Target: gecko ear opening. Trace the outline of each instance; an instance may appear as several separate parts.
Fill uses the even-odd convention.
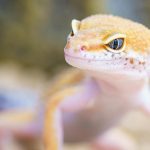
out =
[[[80,27],[80,23],[81,23],[79,20],[73,19],[71,23],[73,35],[74,33],[75,35],[78,31]]]

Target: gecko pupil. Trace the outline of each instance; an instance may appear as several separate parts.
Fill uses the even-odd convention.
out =
[[[117,38],[119,39],[115,39],[108,44],[108,45],[111,49],[118,50],[122,48],[123,44],[123,39],[121,38]]]

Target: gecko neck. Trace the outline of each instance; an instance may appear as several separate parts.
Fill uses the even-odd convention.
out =
[[[148,89],[148,78],[146,74],[145,74],[138,76],[137,74],[137,76],[114,73],[95,72],[94,72],[90,72],[89,75],[94,78],[100,87],[101,91],[106,94],[110,95],[123,96],[129,96],[133,97],[138,96],[142,93],[143,93],[143,90]]]

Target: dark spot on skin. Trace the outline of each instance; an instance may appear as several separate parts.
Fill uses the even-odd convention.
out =
[[[127,63],[123,64],[126,65],[127,65]]]
[[[132,58],[130,58],[130,64],[134,64],[134,59]]]
[[[112,58],[113,57],[116,55],[112,54]]]
[[[125,58],[125,60],[128,60],[128,58]]]
[[[145,62],[143,62],[139,61],[139,65],[145,65]]]

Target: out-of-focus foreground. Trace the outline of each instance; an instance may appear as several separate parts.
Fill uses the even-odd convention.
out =
[[[67,34],[71,31],[70,23],[73,18],[80,19],[95,13],[109,13],[129,18],[142,23],[149,27],[150,27],[150,2],[147,0],[128,0],[124,1],[118,0],[114,1],[108,0],[88,0],[84,1],[78,0],[27,0],[22,1],[16,0],[1,0],[0,3],[0,145],[1,145],[0,149],[9,150],[42,150],[42,136],[44,107],[43,100],[41,95],[52,80],[51,76],[56,76],[62,70],[67,67],[64,60],[63,54],[63,50],[66,40]],[[126,116],[120,124],[117,130],[120,129],[126,132],[129,136],[134,146],[135,150],[150,150],[150,122],[147,116],[138,112],[133,112]],[[77,145],[77,147],[67,145],[65,150],[70,149],[82,150],[87,149],[87,145],[83,143],[83,145]],[[111,134],[116,134],[116,129],[114,129]]]

